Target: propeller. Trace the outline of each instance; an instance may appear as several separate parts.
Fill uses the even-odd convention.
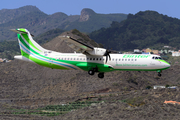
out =
[[[108,54],[112,52],[108,50],[107,49],[104,55],[105,57],[106,55],[106,62],[105,62],[106,64],[108,60],[108,56],[110,61],[111,59],[110,54]]]

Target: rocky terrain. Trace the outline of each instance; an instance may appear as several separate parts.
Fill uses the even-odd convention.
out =
[[[83,71],[73,71],[59,70],[47,68],[38,65],[17,60],[13,60],[12,62],[0,64],[0,119],[43,119],[47,120],[52,119],[57,119],[68,120],[73,119],[77,120],[82,119],[111,119],[111,120],[128,119],[179,119],[180,105],[174,104],[164,104],[165,99],[166,100],[180,101],[179,90],[177,89],[147,89],[148,86],[152,87],[155,85],[174,85],[179,86],[180,82],[179,83],[180,75],[178,74],[180,71],[180,65],[177,64],[168,69],[163,71],[162,77],[158,77],[156,72],[132,71],[117,71],[106,73],[104,79],[98,78],[96,73],[94,76],[89,76],[87,72]],[[44,110],[47,105],[67,105],[73,102],[82,102],[84,101],[92,102],[91,104],[78,109],[73,109],[65,112],[61,115],[47,116],[49,115],[41,115],[39,111],[48,112]],[[44,45],[45,48],[61,52],[73,52],[73,50],[67,46],[65,42],[58,37],[45,44]],[[77,39],[82,40],[86,39],[90,40],[87,35],[78,34],[74,35],[72,31],[61,34],[64,35],[70,35]],[[87,44],[99,46],[98,44],[88,40]],[[37,111],[40,114],[33,114]],[[55,111],[49,111],[51,114]],[[54,113],[58,113],[57,109]]]

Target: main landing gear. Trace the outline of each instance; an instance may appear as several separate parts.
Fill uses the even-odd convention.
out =
[[[104,78],[104,73],[99,73],[98,76],[100,78]]]
[[[90,75],[94,75],[95,72],[93,70],[89,70],[88,73]]]
[[[94,75],[96,73],[94,72],[99,72],[97,67],[93,68],[93,69],[88,71],[89,76],[90,75]],[[104,78],[104,73],[99,73],[98,76],[100,78]]]

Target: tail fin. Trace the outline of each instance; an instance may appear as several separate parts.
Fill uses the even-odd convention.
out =
[[[28,58],[29,55],[34,54],[43,54],[46,49],[42,48],[39,44],[34,41],[30,33],[27,29],[21,28],[19,29],[11,29],[11,31],[13,31],[17,33],[19,45],[20,47],[21,55],[27,58]]]

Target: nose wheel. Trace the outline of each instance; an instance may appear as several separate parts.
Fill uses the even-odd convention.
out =
[[[161,73],[159,72],[158,71],[158,76],[161,77]]]
[[[162,71],[161,70],[157,70],[159,78],[160,76],[161,78],[161,73]]]

